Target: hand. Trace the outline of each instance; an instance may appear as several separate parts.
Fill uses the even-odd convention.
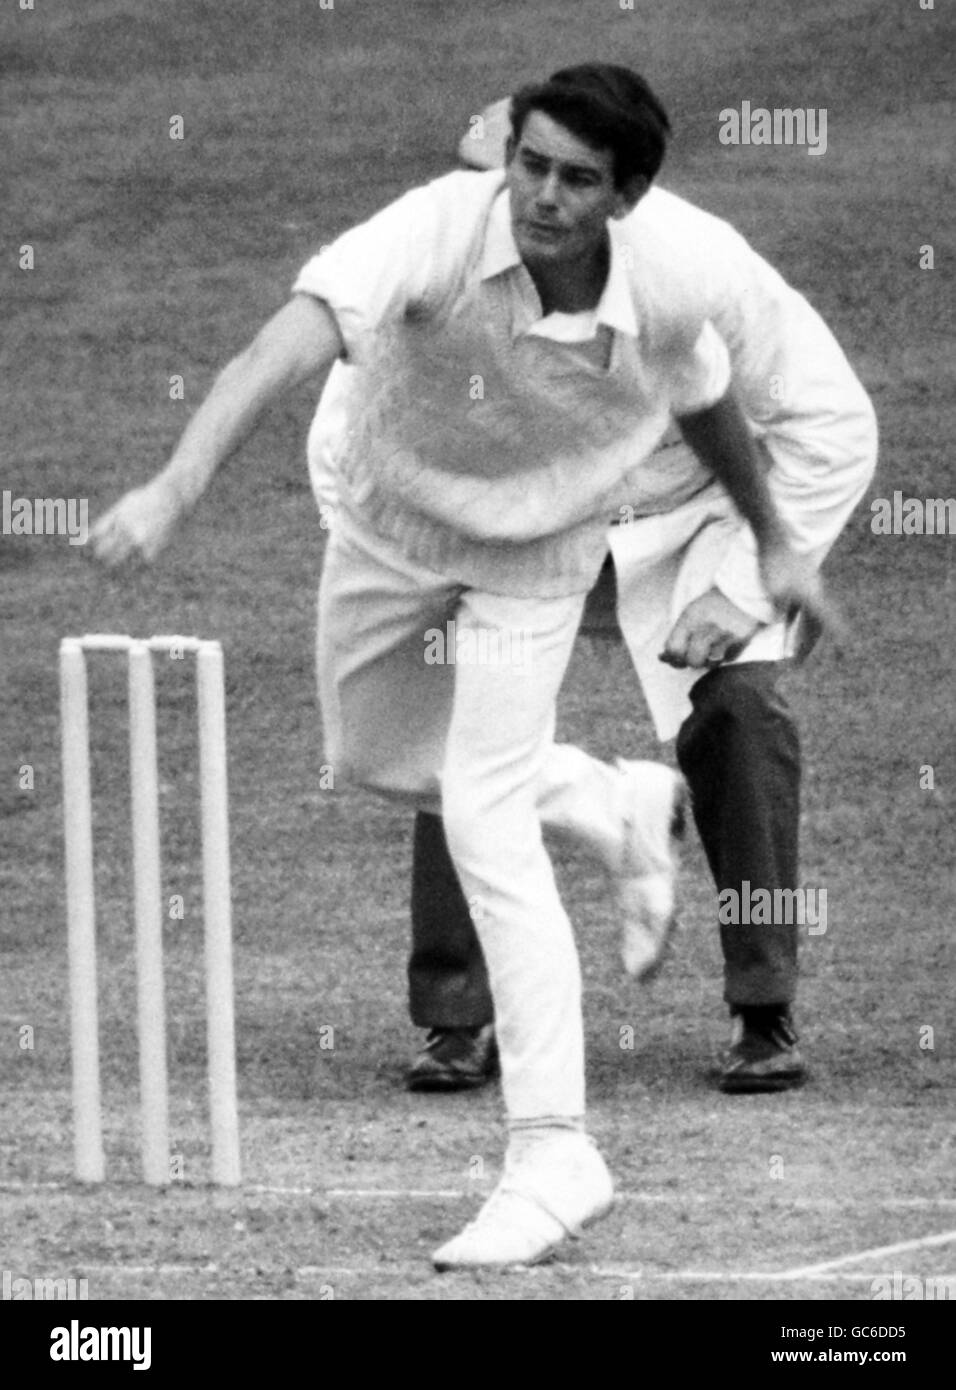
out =
[[[100,519],[91,531],[90,544],[94,558],[108,568],[114,568],[131,559],[152,562],[170,540],[183,511],[182,499],[171,483],[161,473],[144,486],[128,491]]]
[[[803,661],[816,644],[825,629],[830,632],[839,649],[845,643],[846,627],[838,611],[826,598],[821,578],[812,564],[796,554],[784,542],[762,549],[759,562],[762,581],[768,595],[780,615],[789,621],[801,616],[795,659],[798,663]]]
[[[781,617],[791,619],[801,609],[815,610],[823,604],[822,583],[814,567],[801,557],[795,554],[785,542],[762,548],[759,559],[761,580],[768,596]]]
[[[707,668],[719,665],[736,657],[760,626],[759,622],[741,610],[715,587],[687,605],[667,638],[660,660],[677,668]]]

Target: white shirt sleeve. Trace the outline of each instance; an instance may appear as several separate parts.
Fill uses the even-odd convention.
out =
[[[871,402],[827,326],[811,305],[726,224],[721,246],[713,246],[711,318],[730,351],[732,387],[770,457],[768,484],[795,549],[821,563],[866,489],[876,467],[877,425]],[[715,575],[715,585],[739,607],[766,622],[773,616],[759,580],[754,537],[744,523]]]
[[[725,345],[712,323],[706,321],[691,352],[675,373],[671,393],[671,412],[676,416],[693,414],[715,404],[725,395],[730,384],[731,373],[729,354]]]
[[[350,362],[364,362],[372,337],[384,325],[420,308],[427,299],[431,276],[436,223],[434,195],[428,186],[412,190],[365,222],[348,231],[305,264],[293,286],[293,292],[309,294],[325,302],[334,314]]]

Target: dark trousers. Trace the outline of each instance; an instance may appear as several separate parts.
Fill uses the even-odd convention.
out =
[[[678,763],[690,787],[695,820],[718,892],[731,888],[742,897],[756,891],[797,888],[800,779],[799,735],[778,685],[781,663],[765,662],[718,668],[702,677],[691,690],[693,710],[679,731],[676,748]],[[729,1005],[752,1005],[791,1002],[797,987],[797,925],[721,925],[720,932],[724,961],[724,996]]]
[[[733,889],[739,894],[797,888],[800,761],[798,733],[777,684],[784,665],[767,662],[721,667],[702,675],[691,691],[693,709],[677,734],[677,761],[690,787],[695,820],[718,891]],[[422,1027],[475,1027],[493,1021],[493,1009],[481,950],[448,852],[440,817],[423,813],[416,818],[412,886],[412,948],[409,966],[410,1010],[413,1023]],[[732,1005],[783,1003],[793,999],[797,975],[797,925],[729,925],[719,927],[725,963],[725,1000]]]

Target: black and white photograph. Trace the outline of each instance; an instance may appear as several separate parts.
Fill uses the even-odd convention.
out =
[[[915,1365],[949,1314],[912,1305],[956,1301],[956,740],[953,729],[956,520],[954,297],[956,15],[947,0],[7,0],[0,57],[5,150],[0,587],[0,1303],[36,1365],[113,1362],[171,1377],[191,1365],[174,1333],[219,1304],[308,1305],[317,1302],[630,1301],[664,1305],[640,1334],[672,1367],[713,1364],[694,1326],[761,1327],[742,1352],[763,1375],[788,1362]]]

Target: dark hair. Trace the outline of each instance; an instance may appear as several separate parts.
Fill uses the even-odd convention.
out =
[[[519,141],[528,114],[533,110],[542,111],[593,148],[610,150],[613,156],[615,186],[620,187],[633,175],[642,175],[651,181],[661,166],[671,126],[666,111],[645,80],[627,68],[595,62],[563,69],[552,74],[545,82],[522,87],[511,99],[510,115],[513,139]]]

